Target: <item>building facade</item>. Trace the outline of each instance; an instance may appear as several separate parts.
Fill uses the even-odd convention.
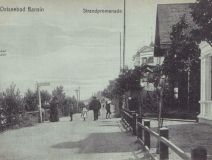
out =
[[[200,56],[201,62],[201,91],[200,108],[200,113],[198,117],[200,122],[212,124],[212,48],[207,42],[203,42],[200,44],[201,54],[201,58]]]
[[[164,57],[154,57],[154,47],[152,46],[145,46],[143,47],[137,51],[136,55],[134,57],[134,64],[135,68],[137,66],[148,65],[152,66],[161,65],[163,63]]]

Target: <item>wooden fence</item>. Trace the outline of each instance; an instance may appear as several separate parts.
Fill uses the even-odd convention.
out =
[[[142,120],[142,118],[137,116],[136,115],[135,111],[128,111],[123,109],[122,112],[122,121],[125,127],[131,131],[132,131],[132,134],[137,136],[139,142],[143,145],[146,152],[149,153],[150,158],[154,160],[157,159],[155,156],[150,153],[151,143],[151,136],[155,137],[158,140],[159,144],[159,159],[162,160],[168,160],[169,158],[169,149],[170,149],[179,156],[183,160],[207,160],[207,151],[205,148],[199,147],[192,150],[190,155],[186,154],[183,150],[178,147],[173,143],[169,140],[169,132],[168,128],[163,127],[162,129],[161,127],[158,134],[150,129],[150,120]]]

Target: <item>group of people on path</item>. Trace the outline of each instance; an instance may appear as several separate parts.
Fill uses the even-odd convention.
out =
[[[86,120],[88,109],[91,110],[93,110],[94,120],[94,121],[98,120],[99,115],[100,117],[100,112],[101,106],[102,106],[100,102],[97,98],[97,97],[94,96],[90,102],[88,108],[84,105],[82,107],[81,112],[81,116],[84,122]],[[111,109],[110,104],[111,106],[111,101],[106,101],[106,102],[104,106],[103,104],[103,109],[105,105],[105,107],[106,111],[106,119],[110,118],[111,112],[110,107]],[[74,120],[73,119],[73,110],[74,109],[70,108],[70,121]]]

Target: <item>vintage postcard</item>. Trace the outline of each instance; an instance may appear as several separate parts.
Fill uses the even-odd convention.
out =
[[[171,160],[184,159],[201,160],[212,159],[212,140],[211,136],[212,128],[212,71],[212,25],[212,0],[59,0],[0,0],[0,145],[0,160],[115,160],[150,159]]]

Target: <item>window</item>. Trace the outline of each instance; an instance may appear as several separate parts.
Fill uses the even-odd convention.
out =
[[[147,63],[147,59],[148,58],[144,57],[142,59],[142,64],[143,64]]]
[[[154,63],[154,58],[153,57],[149,57],[148,59],[148,63]]]

